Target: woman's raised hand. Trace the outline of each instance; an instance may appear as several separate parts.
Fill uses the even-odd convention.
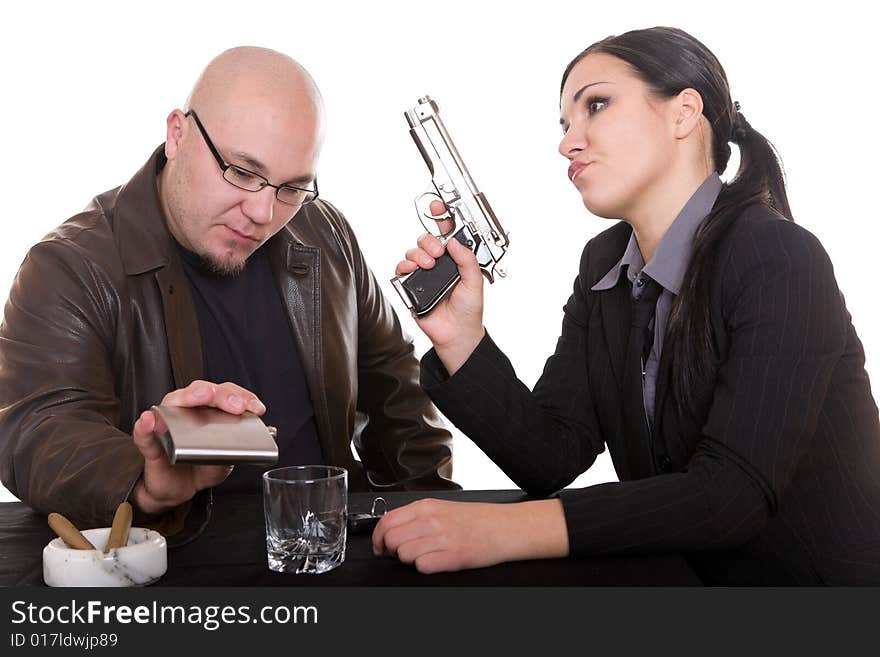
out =
[[[419,268],[428,270],[434,267],[436,261],[446,250],[457,266],[462,280],[438,303],[430,313],[416,320],[419,326],[431,341],[450,375],[457,371],[470,355],[485,334],[482,321],[483,301],[483,277],[474,253],[454,239],[449,239],[445,247],[441,241],[433,235],[426,233],[416,241],[418,246],[406,252],[405,259],[398,263],[396,270],[397,275],[409,274]],[[442,202],[433,201],[429,207],[433,215],[440,216],[446,212]],[[444,226],[441,220],[440,225],[442,231]]]

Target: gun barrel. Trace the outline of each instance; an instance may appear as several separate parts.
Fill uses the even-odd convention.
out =
[[[440,148],[447,151],[453,162],[444,164],[449,175],[453,177],[450,164],[454,164],[472,194],[476,195],[480,193],[460,155],[440,116],[438,104],[428,96],[420,98],[416,107],[404,112],[414,138],[421,150],[427,146],[422,139],[423,135],[430,143],[439,160],[443,163],[443,159]],[[437,171],[435,166],[431,172]]]

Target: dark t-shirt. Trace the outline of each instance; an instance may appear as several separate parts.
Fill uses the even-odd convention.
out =
[[[217,383],[231,381],[255,393],[268,409],[261,419],[268,425],[275,426],[278,432],[279,460],[277,466],[324,463],[315,423],[312,404],[290,324],[273,276],[265,249],[259,249],[249,258],[243,271],[237,275],[218,275],[208,270],[198,256],[178,246],[184,271],[189,281],[199,323],[202,342],[204,378]],[[237,465],[227,480],[215,489],[215,493],[260,489],[260,474],[270,468],[251,465]]]

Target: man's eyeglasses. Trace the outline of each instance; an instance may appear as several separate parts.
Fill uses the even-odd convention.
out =
[[[276,198],[283,203],[295,206],[300,206],[314,201],[318,196],[317,178],[314,182],[314,190],[285,184],[281,185],[274,185],[261,175],[238,166],[226,163],[223,159],[214,145],[199,118],[194,110],[190,110],[184,115],[193,118],[208,147],[220,167],[224,179],[231,184],[241,189],[252,192],[258,192],[267,186],[276,189]]]

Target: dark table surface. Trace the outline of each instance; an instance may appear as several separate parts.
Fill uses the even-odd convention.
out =
[[[596,586],[625,585],[700,586],[701,581],[680,555],[617,557],[573,558],[506,563],[491,567],[453,573],[422,575],[414,567],[390,558],[376,558],[372,553],[369,533],[349,535],[344,564],[332,571],[319,575],[292,575],[269,571],[267,566],[262,501],[258,494],[216,496],[211,520],[204,533],[191,543],[168,550],[168,572],[154,586],[519,586]],[[2,503],[0,507],[0,586],[42,586],[42,549],[54,536],[43,515],[37,514],[21,503]],[[391,509],[425,496],[466,501],[511,502],[527,499],[521,491],[458,491],[421,493],[382,493]],[[352,493],[349,497],[349,512],[368,511],[376,493]]]

